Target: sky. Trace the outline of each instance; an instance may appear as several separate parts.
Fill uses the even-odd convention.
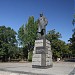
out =
[[[72,30],[74,28],[72,24],[73,17],[74,11],[75,4],[74,6],[75,0],[0,0],[0,26],[5,25],[6,27],[10,27],[13,28],[17,33],[19,29],[22,25],[27,23],[29,16],[34,16],[34,17],[36,21],[39,17],[39,15],[42,11],[44,15],[47,19],[48,20],[48,24],[46,28],[47,32],[50,30],[54,29],[57,31],[55,32],[60,32],[62,36],[61,40],[65,41],[67,44],[70,37],[71,38],[73,33]]]

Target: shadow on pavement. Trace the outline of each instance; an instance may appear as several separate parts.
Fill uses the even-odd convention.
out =
[[[70,58],[72,59],[66,59],[63,61],[68,62],[75,62],[75,58]]]
[[[14,75],[17,75],[16,73],[19,73],[18,74],[18,75],[23,74],[28,75],[54,75],[52,74],[42,74],[29,72],[19,71],[13,71],[5,69],[0,69],[0,71],[2,71],[10,73],[11,71],[11,73],[15,73],[16,74]],[[3,75],[4,75],[4,74],[3,73]]]
[[[70,73],[69,75],[75,75],[75,67]]]

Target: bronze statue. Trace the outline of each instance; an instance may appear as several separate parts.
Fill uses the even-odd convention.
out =
[[[38,34],[38,39],[40,39],[44,37],[45,37],[46,33],[46,26],[48,23],[47,19],[43,16],[43,12],[42,14],[41,12],[40,17],[38,20],[38,29],[37,36]]]

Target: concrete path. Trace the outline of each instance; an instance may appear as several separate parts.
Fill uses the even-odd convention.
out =
[[[53,66],[54,67],[46,69],[42,69],[32,68],[32,63],[0,63],[0,75],[75,75],[75,65],[74,67],[75,63],[73,62],[57,62],[59,63],[55,62],[54,61]]]

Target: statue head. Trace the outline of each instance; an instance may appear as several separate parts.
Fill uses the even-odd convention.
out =
[[[44,16],[43,15],[43,13],[40,13],[40,17]]]

